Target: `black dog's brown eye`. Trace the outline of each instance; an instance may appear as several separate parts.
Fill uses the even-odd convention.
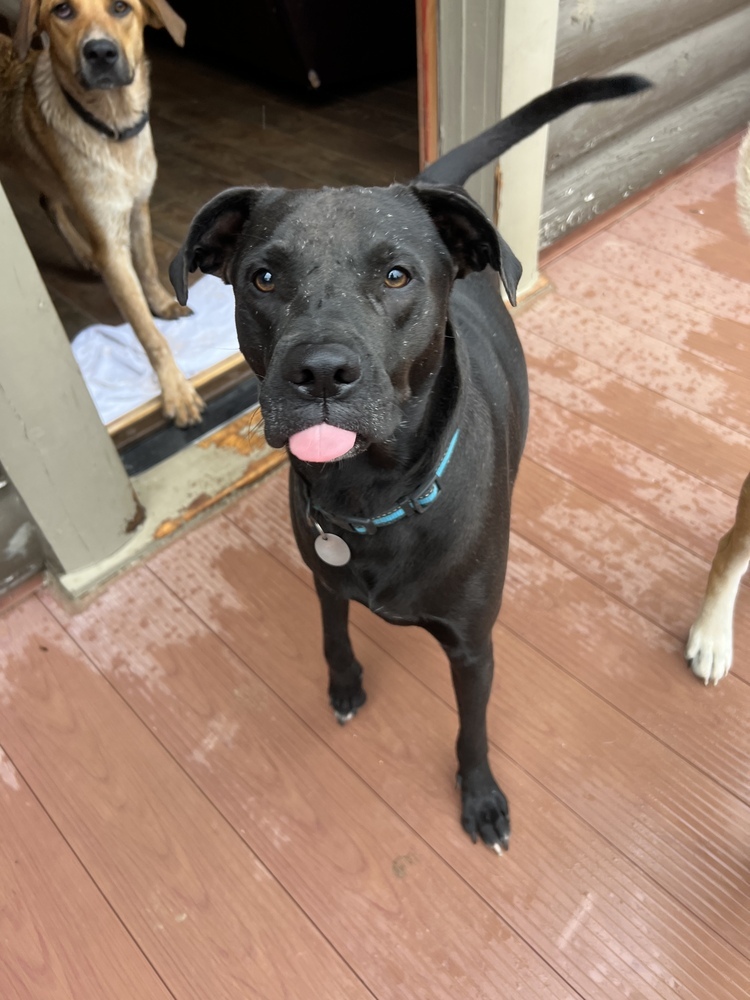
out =
[[[68,3],[62,3],[57,5],[52,9],[52,13],[57,17],[64,20],[71,19],[75,14],[73,7]]]
[[[273,276],[271,272],[265,269],[261,269],[254,274],[253,281],[256,287],[262,292],[272,292],[275,287]]]
[[[128,13],[131,9],[130,5],[124,0],[115,0],[111,8],[112,12],[115,16],[123,16]]]
[[[388,271],[385,281],[386,285],[391,288],[404,288],[411,280],[411,276],[404,268],[398,267],[394,267]]]

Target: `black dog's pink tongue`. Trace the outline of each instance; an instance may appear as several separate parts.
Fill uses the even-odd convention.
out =
[[[288,443],[291,453],[300,460],[308,462],[330,462],[342,457],[354,446],[356,439],[356,433],[325,423],[320,423],[295,434],[290,437]]]

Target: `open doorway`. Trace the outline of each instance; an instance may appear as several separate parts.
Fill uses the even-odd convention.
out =
[[[185,51],[177,50],[166,37],[150,32],[147,44],[152,67],[151,123],[160,170],[151,201],[155,248],[162,279],[168,285],[167,268],[184,237],[192,215],[205,201],[230,185],[247,184],[293,187],[359,184],[386,184],[413,176],[419,165],[416,16],[414,0],[397,0],[384,12],[338,0],[274,3],[265,0],[225,6],[234,12],[218,16],[215,8],[188,0],[172,2],[189,26]],[[131,474],[143,470],[254,403],[253,375],[239,355],[232,329],[217,346],[212,362],[194,374],[201,393],[209,402],[204,423],[184,431],[164,424],[157,399],[141,399],[103,417]],[[0,167],[0,178],[73,347],[95,327],[121,325],[121,318],[102,281],[80,270],[38,204],[38,193],[20,176]]]

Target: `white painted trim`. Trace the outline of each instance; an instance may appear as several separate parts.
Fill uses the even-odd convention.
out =
[[[447,151],[550,88],[553,81],[557,28],[558,0],[439,0],[439,121],[440,153]],[[472,195],[483,205],[525,267],[518,293],[522,294],[537,285],[538,271],[539,224],[544,192],[547,132],[545,128],[502,158],[498,186],[496,165],[491,165],[466,186]]]
[[[97,414],[72,355],[68,340],[3,190],[0,185],[0,460],[38,527],[53,561],[65,572],[73,572],[109,556],[129,539],[128,526],[136,518],[137,502],[119,456]]]
[[[558,0],[505,0],[501,85],[501,115],[505,116],[551,87],[553,83],[557,32]],[[506,154],[502,160],[497,219],[498,227],[523,264],[524,272],[519,289],[520,296],[531,289],[538,280],[539,235],[544,193],[548,128],[546,127]]]

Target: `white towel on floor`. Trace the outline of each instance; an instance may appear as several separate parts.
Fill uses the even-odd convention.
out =
[[[97,324],[86,328],[75,337],[71,348],[102,421],[107,424],[160,394],[159,384],[146,355],[129,323],[115,326]],[[207,274],[190,288],[189,304],[195,314],[174,321],[154,320],[157,326],[167,339],[179,366],[188,378],[224,360],[238,351],[234,314],[234,290],[217,278]]]

